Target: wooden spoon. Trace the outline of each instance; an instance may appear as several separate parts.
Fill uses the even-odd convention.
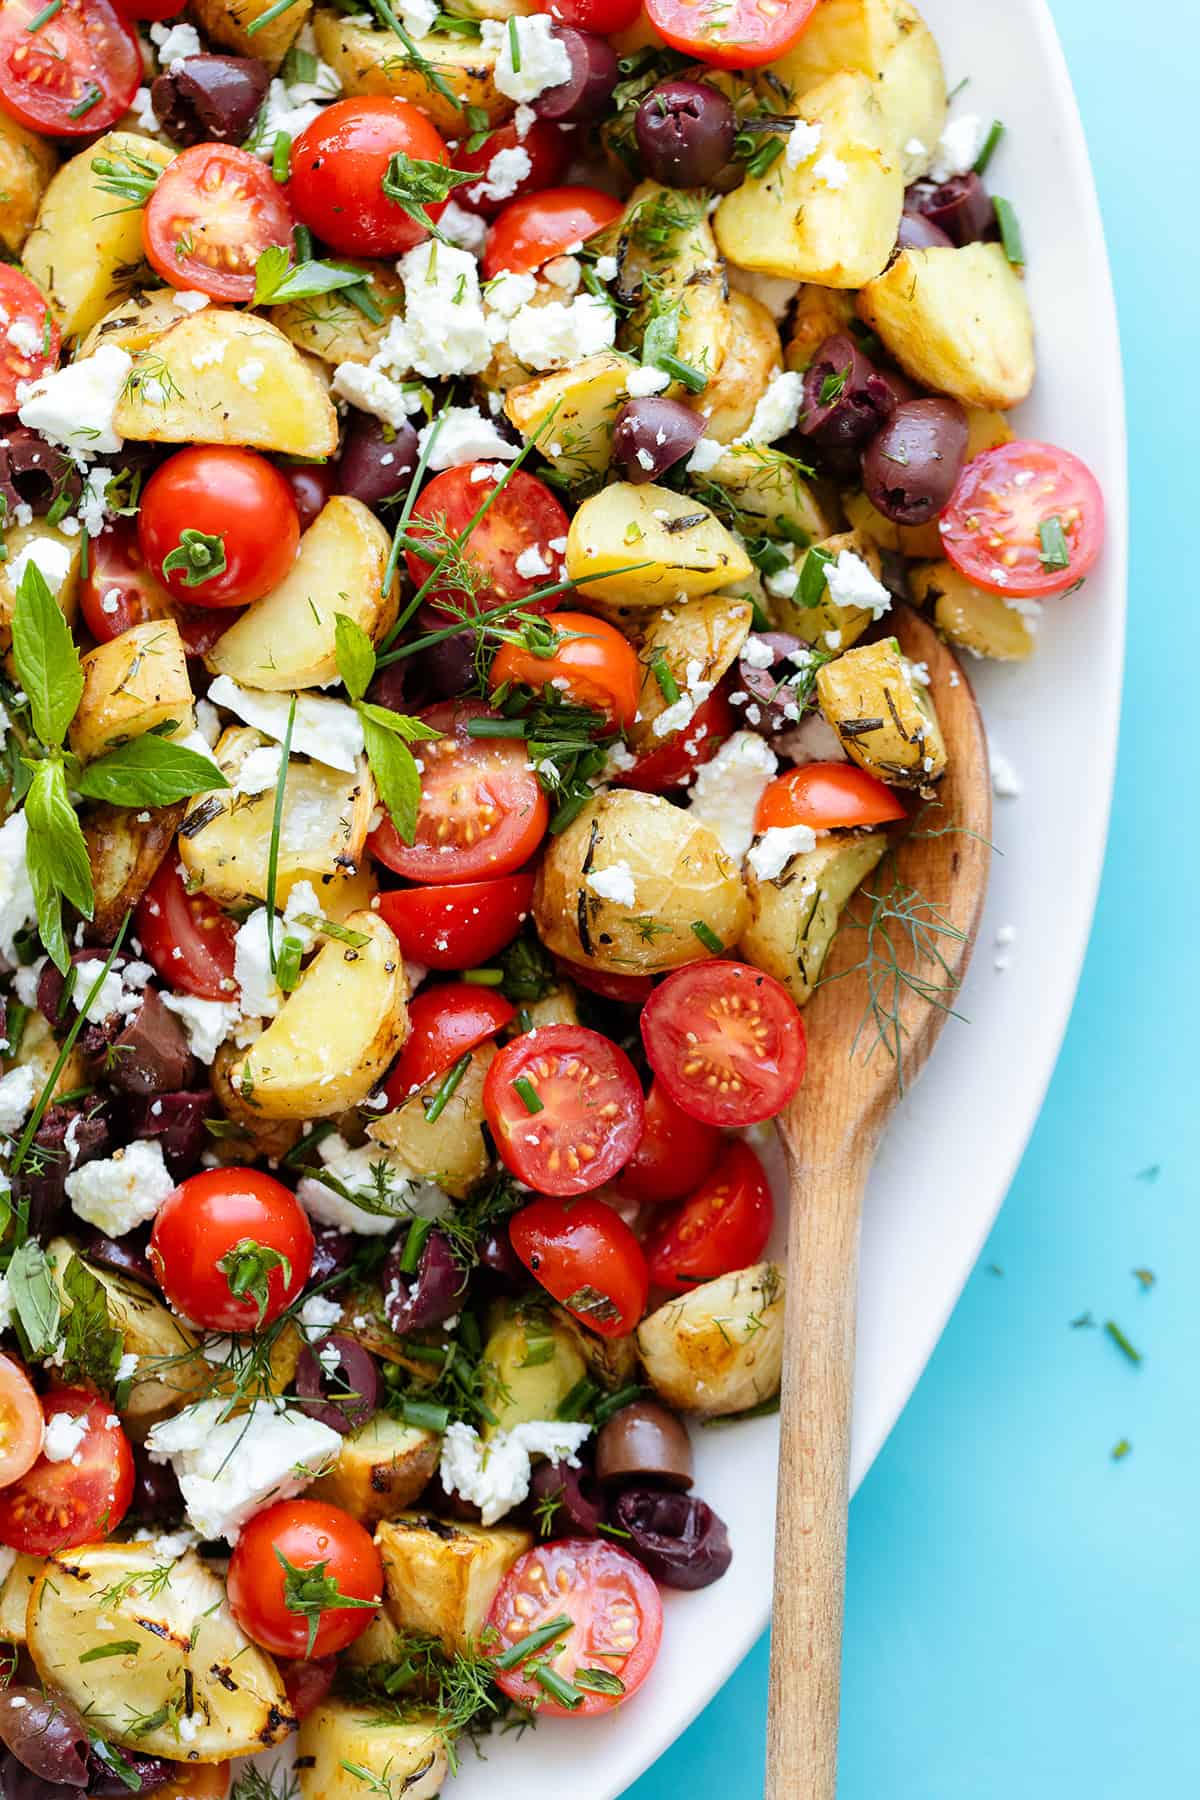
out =
[[[984,904],[990,856],[991,787],[985,734],[974,697],[953,656],[923,619],[905,607],[887,616],[908,658],[926,664],[950,762],[935,805],[924,810],[847,911],[863,923],[871,913],[866,894],[882,894],[895,876],[920,892],[959,935],[938,935],[936,945],[945,966],[918,954],[905,928],[893,922],[891,935],[902,967],[923,986],[897,981],[881,998],[887,1014],[896,1003],[902,1071],[872,1009],[865,972],[822,983],[805,1012],[810,1057],[804,1086],[778,1123],[791,1171],[791,1199],[767,1753],[766,1800],[835,1800],[859,1237],[863,1197],[876,1149],[891,1110],[928,1059],[969,959]],[[851,969],[864,958],[865,933],[842,927],[830,955],[825,974]]]

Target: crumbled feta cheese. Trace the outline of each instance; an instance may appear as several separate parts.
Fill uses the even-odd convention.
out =
[[[777,323],[785,317],[800,287],[798,282],[743,269],[729,263],[727,273],[731,287],[755,299],[766,308]]]
[[[536,579],[551,573],[551,565],[546,559],[537,545],[530,545],[517,556],[514,566],[517,574],[523,579]]]
[[[603,255],[596,258],[594,265],[595,274],[601,282],[608,283],[616,279],[619,271],[619,266],[617,258],[611,255]]]
[[[487,166],[484,182],[477,184],[479,199],[502,202],[513,197],[521,183],[529,177],[532,171],[532,162],[527,150],[519,145],[497,151]]]
[[[292,749],[330,767],[354,773],[363,751],[362,723],[354,709],[343,702],[305,693],[297,696],[292,741]],[[245,689],[223,674],[210,683],[209,696],[211,703],[234,713],[243,721],[281,744],[286,734],[291,696]]]
[[[888,590],[874,575],[864,560],[851,550],[842,549],[835,563],[826,565],[825,576],[829,594],[835,605],[868,609],[876,620],[891,608],[891,596]]]
[[[207,698],[201,698],[195,702],[195,716],[198,735],[209,749],[215,746],[221,734],[220,718],[216,708]]]
[[[784,869],[793,856],[811,851],[816,845],[816,833],[808,825],[798,824],[790,827],[770,827],[753,845],[747,855],[747,863],[761,882],[774,880]]]
[[[537,115],[534,109],[524,104],[518,104],[513,117],[513,125],[519,142],[524,142],[530,130],[536,121]]]
[[[450,406],[437,429],[427,467],[430,471],[437,471],[488,458],[495,458],[507,461],[515,459],[519,449],[506,440],[493,421],[485,418],[476,406]],[[422,453],[434,432],[434,422],[423,426],[418,435],[418,448]]]
[[[436,1184],[414,1173],[398,1156],[374,1142],[352,1150],[336,1132],[319,1143],[318,1157],[341,1187],[377,1202],[382,1184],[394,1211],[385,1214],[360,1207],[314,1176],[303,1176],[297,1187],[297,1198],[311,1218],[320,1224],[363,1235],[385,1235],[395,1229],[397,1220],[415,1216],[438,1219],[450,1205],[449,1198]]]
[[[436,0],[402,0],[401,5],[396,8],[405,31],[413,38],[423,38],[433,30],[439,10]]]
[[[487,237],[487,221],[479,214],[471,211],[452,198],[447,201],[438,221],[439,229],[450,244],[459,247],[477,257],[481,254]]]
[[[587,294],[575,297],[569,304],[555,301],[539,307],[525,306],[511,320],[508,331],[508,342],[516,358],[527,367],[541,369],[566,367],[612,346],[615,340],[616,317],[611,306],[594,295]]]
[[[6,1330],[11,1326],[13,1314],[12,1299],[7,1276],[0,1274],[0,1331]],[[0,1555],[0,1585],[8,1571]],[[0,1192],[7,1194],[11,1192],[6,1183],[0,1185]]]
[[[814,163],[813,174],[820,183],[831,190],[837,191],[845,188],[849,180],[849,170],[843,160],[831,152],[827,152]]]
[[[164,994],[161,1000],[166,1009],[179,1017],[185,1028],[191,1053],[206,1066],[211,1064],[219,1047],[232,1032],[242,1017],[242,1009],[235,1003],[204,999],[187,994]]]
[[[753,820],[763,792],[779,766],[775,754],[758,734],[743,730],[733,733],[712,759],[697,771],[692,791],[690,814],[713,831],[728,856],[740,865],[745,858],[753,838]]]
[[[776,654],[771,645],[761,638],[751,635],[743,645],[738,659],[752,669],[762,670],[770,668],[774,662]]]
[[[28,358],[40,353],[43,337],[42,328],[29,319],[19,318],[8,326],[5,334],[7,342],[15,348],[21,356]]]
[[[213,341],[194,352],[190,359],[192,368],[199,372],[207,368],[222,365],[226,353],[227,345],[221,341]]]
[[[19,1064],[0,1078],[0,1134],[10,1136],[19,1130],[28,1116],[40,1085],[33,1067]]]
[[[240,365],[237,371],[237,379],[240,385],[251,392],[257,392],[260,383],[266,367],[262,359],[248,359]]]
[[[719,462],[726,452],[726,446],[713,439],[703,436],[697,442],[687,466],[687,473],[701,475],[707,473]]]
[[[79,1449],[89,1430],[89,1419],[86,1413],[75,1415],[64,1412],[55,1412],[46,1424],[41,1452],[49,1462],[58,1463],[69,1461]]]
[[[267,161],[271,161],[277,136],[283,134],[294,139],[321,115],[322,105],[313,99],[294,105],[289,98],[289,90],[281,79],[275,78],[270,81],[265,101],[253,134],[246,146],[252,153]]]
[[[618,861],[606,868],[592,871],[586,876],[586,884],[595,894],[618,905],[633,908],[636,904],[636,887],[633,874],[627,862]]]
[[[1011,761],[993,745],[989,745],[989,761],[993,793],[1000,798],[1019,798],[1024,792],[1023,782]]]
[[[299,1324],[307,1340],[312,1342],[326,1335],[330,1329],[340,1321],[343,1309],[341,1303],[322,1294],[314,1294],[304,1300],[297,1314]]]
[[[176,289],[173,294],[172,301],[173,306],[187,314],[192,315],[206,308],[211,303],[208,295],[197,290],[185,289]]]
[[[405,319],[393,319],[372,365],[397,372],[412,370],[431,376],[450,376],[481,372],[491,359],[492,349],[485,322],[475,258],[464,250],[429,239],[404,255],[397,265],[405,286]]]
[[[246,754],[239,767],[231,790],[232,794],[253,797],[276,788],[280,780],[282,769],[282,747],[277,745],[264,745],[253,748]]]
[[[527,274],[504,271],[487,283],[483,290],[483,297],[489,310],[499,314],[503,319],[510,319],[531,300],[537,289],[536,278]]]
[[[561,85],[571,78],[571,64],[565,43],[555,32],[554,23],[548,15],[540,13],[505,21],[481,20],[480,29],[483,48],[497,52],[494,79],[497,90],[517,102],[530,102],[547,90]],[[514,69],[511,27],[515,28],[519,67]]]
[[[792,599],[799,585],[800,573],[790,562],[788,566],[763,576],[763,586],[768,595],[774,598]],[[791,546],[788,547],[789,554],[792,554]]]
[[[578,259],[570,255],[559,255],[544,263],[540,272],[541,276],[561,291],[569,295],[576,293],[581,284],[582,268]]]
[[[111,1237],[119,1237],[153,1218],[176,1184],[164,1164],[161,1142],[136,1139],[109,1158],[96,1160],[65,1176],[65,1189],[77,1216]]]
[[[941,134],[930,173],[930,179],[939,184],[970,171],[977,160],[986,138],[988,128],[979,114],[967,113],[949,121]]]
[[[554,1421],[528,1421],[509,1430],[496,1431],[484,1444],[474,1428],[458,1420],[450,1424],[443,1437],[439,1474],[447,1493],[456,1493],[480,1508],[484,1525],[492,1525],[528,1497],[531,1474],[531,1457],[538,1454],[579,1467],[578,1451],[591,1433],[591,1426]]]
[[[190,1549],[200,1542],[199,1534],[190,1528],[184,1527],[175,1532],[159,1534],[150,1541],[150,1547],[156,1559],[161,1562],[173,1562],[178,1560]],[[180,1720],[181,1737],[187,1735],[182,1731],[185,1714]]]
[[[202,53],[202,44],[196,29],[186,22],[179,21],[171,23],[152,23],[149,28],[149,35],[156,48],[158,59],[161,67],[166,68]]]
[[[44,375],[25,388],[18,411],[20,422],[86,458],[120,452],[124,441],[113,425],[115,408],[132,366],[132,357],[117,345],[101,345],[92,355]]]
[[[626,390],[631,397],[637,398],[661,393],[670,383],[670,376],[665,370],[650,366],[631,368],[626,381]]]
[[[284,65],[284,88],[289,105],[296,108],[315,102],[327,102],[340,96],[342,89],[342,82],[337,72],[314,52],[310,52],[313,61],[305,64],[302,71],[297,71],[297,78],[287,78],[288,64]]]
[[[797,371],[787,370],[773,373],[765,391],[757,402],[748,428],[735,442],[768,444],[794,430],[803,407],[804,377]]]
[[[241,1012],[247,1019],[274,1018],[282,1005],[283,994],[271,969],[266,907],[259,907],[239,926],[234,939],[234,976],[240,990]],[[291,935],[299,941],[303,952],[307,952],[316,941],[316,931],[300,923],[300,914],[320,914],[320,904],[310,882],[298,882],[289,893],[282,923],[275,936]]]
[[[152,1427],[145,1444],[153,1461],[170,1461],[178,1479],[189,1520],[204,1539],[224,1538],[233,1544],[246,1520],[270,1501],[299,1494],[335,1461],[343,1439],[322,1422],[264,1400],[255,1401],[246,1412],[225,1418],[225,1401],[205,1400]]]
[[[123,996],[123,983],[120,971],[113,969],[105,976],[103,959],[85,959],[76,964],[76,1005],[82,1003],[99,981],[99,985],[87,1006],[83,1016],[88,1023],[100,1025],[121,1009]]]
[[[421,397],[416,387],[393,379],[374,366],[346,360],[335,367],[332,385],[334,395],[360,410],[378,418],[393,429],[399,429],[407,420],[409,414],[421,410]]]
[[[787,168],[794,170],[815,156],[820,145],[823,133],[821,124],[798,119],[793,124],[785,145],[785,159]]]
[[[136,90],[129,109],[138,128],[145,133],[154,134],[161,130],[161,123],[154,109],[151,88],[147,85],[140,85]]]
[[[71,572],[75,559],[71,548],[52,538],[35,538],[26,543],[6,566],[6,574],[13,590],[17,591],[28,567],[32,565],[37,567],[52,595],[57,596]]]
[[[92,538],[102,534],[107,513],[106,497],[108,485],[114,474],[112,469],[102,464],[94,464],[87,472],[79,505],[79,520]]]
[[[130,1352],[122,1355],[115,1371],[115,1384],[119,1386],[128,1381],[132,1381],[138,1367],[139,1361],[139,1354]]]
[[[27,822],[23,810],[11,814],[0,828],[0,951],[11,965],[16,962],[15,936],[36,919],[36,908],[26,858]]]

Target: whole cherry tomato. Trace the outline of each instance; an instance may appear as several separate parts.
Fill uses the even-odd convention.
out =
[[[568,1200],[545,1198],[533,1202],[510,1220],[509,1235],[513,1250],[542,1286],[587,1327],[605,1337],[628,1336],[645,1314],[650,1281],[644,1251],[628,1225],[608,1204],[592,1195]]]
[[[489,678],[493,692],[504,684],[521,683],[539,691],[551,682],[576,704],[598,710],[612,723],[625,730],[632,724],[637,712],[642,673],[635,650],[621,631],[601,620],[583,613],[563,612],[545,615],[545,625],[563,636],[563,642],[553,656],[543,657],[510,642],[503,642],[492,664]]]
[[[275,1319],[300,1294],[311,1270],[314,1242],[310,1224],[295,1195],[271,1176],[249,1168],[218,1167],[190,1177],[169,1195],[156,1217],[150,1239],[148,1258],[165,1294],[175,1309],[206,1328],[221,1331],[251,1331]]]
[[[276,1655],[321,1659],[346,1648],[367,1630],[383,1596],[383,1565],[370,1535],[357,1520],[337,1506],[314,1500],[284,1499],[255,1514],[242,1529],[228,1569],[227,1588],[230,1607],[239,1625],[255,1642]]]
[[[204,607],[238,607],[262,598],[282,582],[294,564],[300,533],[299,515],[289,485],[280,472],[262,456],[239,448],[199,446],[178,451],[157,469],[144,490],[139,517],[139,542],[147,563],[177,601]]]
[[[338,253],[376,257],[396,256],[414,247],[429,235],[423,225],[383,188],[393,158],[398,155],[417,161],[449,165],[447,145],[424,113],[400,98],[374,96],[340,100],[322,108],[320,115],[298,135],[292,147],[289,195],[300,220]],[[433,203],[426,210],[435,223],[444,209],[444,203]]]

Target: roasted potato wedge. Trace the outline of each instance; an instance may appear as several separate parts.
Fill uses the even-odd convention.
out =
[[[69,732],[71,748],[84,763],[120,745],[173,722],[186,730],[194,724],[193,696],[183,642],[174,620],[153,620],[134,626],[82,656],[85,689]]]
[[[508,388],[504,412],[526,439],[537,437],[539,451],[560,470],[572,486],[583,484],[606,470],[610,461],[614,420],[626,398],[626,381],[634,362],[613,352],[602,352],[566,368]]]
[[[727,446],[718,460],[701,476],[693,477],[693,488],[719,510],[723,502],[751,522],[742,529],[800,544],[825,538],[835,529],[836,522],[813,489],[796,460],[778,449],[749,444]],[[748,569],[721,585],[732,585],[753,573]]]
[[[103,158],[121,165],[131,155],[164,169],[176,153],[169,147],[132,133],[112,131],[78,152],[58,170],[43,194],[36,222],[24,243],[23,267],[44,293],[65,337],[82,338],[128,291],[131,275],[143,264],[142,207],[119,203],[101,187],[95,163]],[[81,243],[89,246],[86,256],[79,253]]]
[[[315,368],[277,327],[258,315],[211,306],[180,321],[137,356],[115,415],[115,429],[127,438],[168,443],[229,444],[320,460],[335,453],[339,437],[336,411]]]
[[[725,595],[706,595],[659,610],[653,617],[638,653],[643,672],[637,717],[627,733],[630,750],[641,755],[674,740],[690,721],[664,735],[655,731],[655,726],[671,708],[666,694],[674,690],[681,695],[700,681],[714,688],[737,658],[751,630],[754,612],[750,602]],[[664,673],[670,678],[664,685]]]
[[[89,938],[101,944],[111,943],[126,913],[136,907],[172,844],[187,809],[183,802],[144,813],[100,802],[88,808],[81,820],[91,868],[96,909],[89,927]]]
[[[274,7],[275,0],[190,0],[189,12],[208,38],[240,55],[258,57],[275,70],[312,15],[313,0],[293,0],[292,6],[253,32],[248,29]]]
[[[39,1091],[49,1079],[58,1060],[60,1046],[50,1025],[39,1011],[33,1009],[27,1017],[16,1054],[9,1060],[10,1066],[29,1067],[35,1071]],[[92,1079],[88,1064],[81,1051],[75,1046],[68,1056],[55,1082],[53,1098],[91,1085]]]
[[[826,836],[814,850],[794,856],[774,880],[760,881],[750,866],[746,875],[751,917],[741,939],[741,953],[754,965],[784,983],[800,1007],[808,1001],[819,978],[842,911],[853,892],[878,863],[888,847],[886,834],[878,832],[860,836]]]
[[[46,138],[27,130],[8,114],[0,115],[0,194],[4,198],[0,213],[0,242],[6,250],[19,257],[36,218],[45,191],[58,166],[58,157],[52,143]]]
[[[883,271],[894,248],[902,208],[904,185],[899,159],[872,81],[862,75],[843,69],[806,93],[797,106],[798,116],[822,128],[820,151],[793,169],[782,156],[762,176],[752,176],[721,201],[714,218],[716,240],[724,255],[746,269],[838,289],[856,289]],[[827,172],[837,181],[832,187],[822,176]]]
[[[137,290],[107,312],[92,328],[80,349],[80,357],[89,356],[103,345],[114,345],[133,355],[147,349],[185,316],[184,310],[174,303],[177,290],[168,287],[155,290]]]
[[[828,337],[845,332],[855,314],[854,295],[813,284],[800,286],[792,308],[790,333],[785,349],[785,363],[788,368],[802,372],[808,368],[821,345]]]
[[[772,621],[782,630],[794,633],[810,644],[823,647],[829,642],[844,650],[858,640],[874,621],[871,609],[839,604],[832,599],[827,586],[823,586],[824,598],[815,606],[803,606],[797,598],[771,598],[768,608]],[[833,535],[796,558],[795,568],[800,571],[813,551],[823,551],[836,559],[842,551],[850,551],[866,563],[877,580],[881,577],[882,565],[879,549],[870,538],[854,531]]]
[[[653,310],[677,309],[678,335],[674,353],[683,362],[707,376],[710,385],[720,374],[734,334],[726,277],[709,221],[707,191],[667,188],[653,181],[642,181],[629,197],[623,222],[609,229],[616,237],[619,288],[625,295],[643,295],[643,304],[629,317],[622,331],[622,344],[640,347],[652,311],[647,292],[653,284]],[[675,382],[664,391],[669,397],[683,397],[691,391]]]
[[[476,1642],[501,1579],[533,1542],[531,1535],[520,1529],[445,1522],[427,1515],[413,1514],[379,1524],[374,1537],[383,1561],[387,1610],[397,1625],[408,1632],[438,1636],[448,1654],[464,1651]]]
[[[780,1266],[765,1261],[704,1284],[667,1303],[644,1319],[636,1333],[638,1349],[648,1378],[656,1393],[679,1410],[717,1416],[740,1412],[771,1398],[779,1388],[783,1351],[785,1278]]]
[[[394,934],[381,916],[368,910],[350,915],[345,927],[367,939],[361,946],[327,939],[274,1020],[229,1071],[229,1079],[245,1101],[265,1118],[310,1120],[333,1116],[364,1100],[399,1050],[408,1032],[407,987],[403,958]]]
[[[382,318],[377,321],[352,304],[340,290],[271,308],[269,318],[299,349],[333,366],[345,361],[369,363],[379,349],[393,315],[403,310],[403,283],[390,265],[380,262],[359,264],[353,259],[341,259],[361,267],[372,298]]]
[[[919,383],[959,399],[967,406],[1005,410],[1021,403],[1031,391],[1035,375],[1033,323],[1024,284],[998,243],[972,243],[961,248],[903,249],[884,273],[867,283],[856,300],[859,314],[875,331],[903,369]]]
[[[437,1470],[441,1440],[437,1434],[405,1424],[380,1411],[363,1426],[344,1437],[336,1464],[308,1489],[308,1498],[323,1499],[343,1508],[370,1528],[412,1506]]]
[[[237,1136],[224,1136],[213,1143],[213,1153],[222,1161],[235,1166],[258,1157],[278,1159],[288,1154],[302,1136],[302,1121],[265,1117],[242,1095],[240,1087],[231,1077],[231,1071],[240,1064],[242,1052],[233,1042],[227,1042],[218,1048],[210,1068],[210,1081],[213,1092],[226,1118],[240,1129]]]
[[[639,486],[618,481],[585,500],[570,523],[566,556],[567,574],[605,617],[620,616],[623,608],[650,610],[677,599],[712,592],[746,577],[752,566],[744,550],[706,506],[690,497],[652,483]],[[630,572],[612,575],[619,568]]]
[[[448,33],[434,33],[415,40],[416,57],[406,56],[390,32],[366,28],[330,10],[319,10],[313,25],[319,54],[338,74],[347,95],[394,95],[420,107],[440,130],[452,136],[461,131],[466,108],[476,108],[486,114],[489,125],[497,125],[512,115],[515,106],[495,85],[496,52],[477,41]],[[416,58],[432,67],[454,94],[457,104],[452,104],[424,74]]]
[[[713,955],[712,942],[729,948],[739,940],[748,913],[740,875],[709,828],[657,796],[616,790],[589,803],[565,831],[548,842],[536,880],[533,909],[539,933],[548,949],[576,964],[612,973],[639,974],[663,971]]]
[[[939,633],[950,643],[983,657],[1007,661],[1027,660],[1033,653],[1036,641],[1023,612],[1000,595],[975,586],[946,559],[914,566],[908,580],[915,603],[930,610]]]
[[[191,1551],[174,1563],[166,1580],[149,1578],[165,1564],[151,1543],[109,1543],[76,1548],[50,1559],[32,1591],[27,1616],[28,1647],[42,1681],[65,1695],[84,1713],[103,1713],[108,1740],[153,1756],[177,1757],[184,1741],[176,1726],[181,1718],[191,1719],[186,1752],[191,1761],[218,1762],[280,1743],[296,1726],[275,1662],[244,1635],[229,1610],[223,1582]],[[81,1650],[127,1641],[137,1645],[137,1651],[89,1662],[81,1658]]]
[[[915,679],[894,638],[853,648],[818,670],[817,691],[822,712],[837,733],[847,757],[889,784],[931,793],[946,770],[946,749],[927,689]]]
[[[446,1738],[435,1717],[389,1721],[382,1718],[378,1707],[328,1698],[306,1715],[300,1727],[296,1763],[300,1800],[363,1800],[364,1793],[375,1791],[406,1800],[434,1800],[442,1792],[448,1769]]]
[[[517,1303],[500,1303],[492,1314],[483,1354],[485,1375],[484,1400],[496,1418],[496,1425],[486,1422],[481,1433],[485,1439],[522,1423],[558,1418],[559,1407],[587,1372],[587,1365],[571,1332],[547,1306]]]
[[[779,331],[769,310],[750,295],[733,290],[728,299],[731,328],[729,346],[718,373],[694,402],[706,418],[706,433],[719,443],[729,443],[746,430],[774,371],[781,367],[782,353]]]
[[[461,1199],[486,1172],[489,1162],[482,1097],[486,1074],[496,1054],[495,1044],[487,1043],[472,1052],[471,1061],[449,1100],[432,1123],[426,1116],[426,1103],[445,1076],[437,1077],[395,1109],[368,1125],[368,1138],[395,1152],[414,1174],[430,1178],[445,1192]]]
[[[0,1642],[21,1646],[26,1644],[26,1621],[31,1590],[46,1566],[43,1558],[18,1553],[0,1589]]]
[[[211,673],[228,675],[245,686],[264,691],[284,691],[327,686],[337,680],[336,617],[344,613],[377,643],[397,616],[399,584],[395,578],[384,596],[382,588],[390,551],[390,535],[370,510],[357,499],[335,495],[301,539],[298,556],[281,585],[236,619],[205,659]]]

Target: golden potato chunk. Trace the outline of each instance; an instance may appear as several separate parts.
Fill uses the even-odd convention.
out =
[[[893,638],[871,644],[856,646],[817,672],[817,689],[821,710],[837,733],[848,758],[889,784],[931,793],[947,767],[946,749],[928,690],[918,681]]]
[[[437,1469],[441,1439],[436,1433],[402,1423],[381,1411],[361,1427],[345,1436],[335,1465],[309,1488],[308,1497],[323,1499],[342,1508],[371,1528],[379,1521],[394,1517],[417,1500]]]
[[[752,566],[744,550],[706,506],[689,497],[652,483],[641,486],[617,481],[586,500],[571,520],[566,555],[567,573],[603,613],[624,607],[652,609],[681,598],[709,593],[748,576]]]
[[[372,1792],[400,1800],[438,1800],[448,1771],[446,1738],[435,1717],[389,1721],[379,1707],[328,1698],[306,1715],[299,1729],[296,1763],[300,1800],[361,1800]]]
[[[123,743],[171,723],[189,730],[194,723],[193,696],[183,642],[174,620],[153,620],[134,626],[83,656],[84,690],[69,733],[71,748],[84,763]]]
[[[642,1321],[635,1336],[647,1376],[656,1393],[677,1409],[715,1417],[743,1411],[771,1398],[778,1390],[782,1364],[784,1329],[784,1273],[776,1264],[765,1262],[712,1280],[666,1303]]]
[[[627,733],[630,749],[641,755],[675,740],[690,725],[690,717],[665,734],[655,729],[676,699],[698,681],[714,688],[736,660],[750,632],[754,613],[748,601],[724,595],[707,595],[662,609],[653,616],[638,655],[643,672],[636,719]]]
[[[258,57],[275,70],[312,15],[313,0],[297,0],[287,9],[255,31],[249,29],[275,7],[277,0],[190,0],[190,12],[206,36],[219,45],[245,56]]]
[[[827,836],[811,851],[793,856],[775,879],[760,881],[751,864],[746,877],[751,919],[742,936],[740,952],[756,966],[785,984],[799,1007],[806,1004],[817,984],[843,909],[853,892],[881,859],[888,845],[887,835],[878,832],[859,836]]]
[[[384,1564],[386,1607],[396,1624],[406,1631],[439,1637],[448,1654],[462,1651],[476,1642],[501,1579],[533,1542],[529,1532],[513,1528],[446,1522],[426,1515],[414,1514],[378,1524],[375,1539]]]
[[[27,130],[8,114],[0,114],[0,245],[19,256],[35,221],[43,195],[58,165],[58,157],[53,144],[44,137]]]
[[[367,28],[325,8],[316,14],[314,28],[319,55],[337,72],[348,95],[394,95],[420,107],[443,133],[453,136],[461,134],[467,107],[485,112],[489,125],[497,125],[512,115],[515,103],[500,92],[495,83],[496,51],[474,39],[436,31],[415,40],[416,58],[410,58],[390,32]],[[452,103],[420,67],[417,58],[433,70],[455,97]]]
[[[937,630],[949,642],[984,657],[1008,661],[1027,660],[1033,653],[1036,644],[1029,624],[1018,607],[1000,595],[975,586],[946,559],[915,566],[910,572],[910,588],[916,603],[931,610]]]

